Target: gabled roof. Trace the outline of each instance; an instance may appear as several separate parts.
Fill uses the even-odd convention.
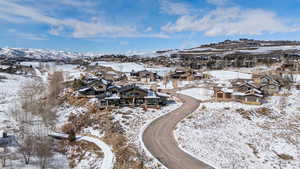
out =
[[[240,85],[239,87],[246,86],[252,88],[258,89],[260,87],[257,86],[253,83],[246,81],[246,82]]]
[[[269,75],[265,75],[260,78],[265,78],[272,82],[273,84],[277,84],[280,85],[280,82],[277,80],[280,80],[280,77],[272,75],[273,76]]]
[[[130,84],[132,85],[122,86],[119,90],[119,92],[124,92],[135,89],[140,90],[146,92],[148,91],[145,89],[143,89],[139,87],[134,84]]]
[[[77,91],[81,92],[85,92],[91,90],[93,90],[93,88],[88,86],[84,86],[82,87]]]
[[[263,98],[263,95],[252,93],[248,93],[250,94],[245,94],[245,96],[254,96],[258,97]]]
[[[235,91],[233,89],[223,88],[218,88],[214,91],[217,92],[221,92],[219,91],[226,93],[232,93]]]

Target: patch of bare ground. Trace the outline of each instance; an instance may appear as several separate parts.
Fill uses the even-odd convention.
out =
[[[274,152],[280,159],[288,161],[289,160],[294,160],[294,157],[287,154],[278,154],[278,153],[274,151]]]
[[[272,115],[272,110],[264,107],[260,108],[259,108],[252,110],[245,110],[241,108],[240,109],[236,109],[236,113],[237,112],[244,118],[248,120],[251,120],[251,117],[254,116],[263,116],[271,118],[275,118],[273,114]]]
[[[63,141],[60,141],[60,151],[66,154],[67,157],[69,162],[69,167],[72,169],[77,167],[78,169],[78,165],[82,162],[85,164],[85,165],[89,165],[89,168],[92,169],[100,169],[100,168],[98,164],[98,159],[101,158],[102,160],[103,156],[103,152],[95,145],[84,141],[72,142],[70,142],[67,140]],[[93,157],[95,158],[90,158]],[[82,161],[87,161],[85,162]]]
[[[259,158],[258,153],[257,147],[253,144],[249,143],[245,144],[248,145],[249,148],[252,149],[254,155],[258,158]]]

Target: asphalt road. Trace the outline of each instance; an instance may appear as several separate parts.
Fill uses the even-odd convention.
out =
[[[199,107],[200,101],[188,96],[180,94],[173,94],[183,102],[182,106],[166,115],[159,118],[152,122],[146,129],[143,134],[143,141],[148,150],[168,168],[171,169],[214,169],[212,167],[186,153],[179,148],[174,136],[173,131],[177,123],[184,119],[188,115],[193,112]]]

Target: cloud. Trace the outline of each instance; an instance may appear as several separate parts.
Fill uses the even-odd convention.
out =
[[[127,41],[121,41],[118,43],[122,46],[126,46],[130,43]]]
[[[154,29],[151,27],[147,27],[145,31],[146,32],[150,32]]]
[[[73,0],[58,0],[57,2],[61,4],[67,5],[75,7],[93,7],[97,4],[91,1],[85,1],[79,0],[81,1]]]
[[[194,31],[203,32],[207,36],[230,35],[259,35],[265,33],[287,32],[291,32],[298,31],[300,27],[293,27],[286,23],[282,20],[273,12],[260,9],[241,9],[237,7],[230,8],[219,8],[211,11],[207,14],[200,18],[196,16],[186,15],[179,17],[175,23],[169,23],[161,28],[166,32],[175,32]]]
[[[9,33],[13,33],[14,36],[22,39],[31,40],[37,40],[41,41],[44,40],[48,40],[48,38],[44,36],[34,34],[28,33],[23,33],[19,32],[15,29],[9,29],[8,31]]]
[[[190,13],[190,9],[191,7],[187,4],[183,3],[175,2],[168,0],[162,0],[158,1],[160,2],[160,8],[161,12],[166,14],[173,15],[186,15]]]
[[[208,3],[215,5],[223,5],[227,3],[229,1],[227,0],[207,0]]]
[[[32,22],[36,22],[50,25],[52,27],[49,31],[50,34],[58,36],[65,29],[72,29],[71,36],[75,38],[101,37],[136,37],[141,36],[143,37],[150,36],[158,38],[165,38],[167,35],[157,34],[142,34],[137,31],[135,27],[114,25],[108,24],[102,21],[96,20],[92,16],[90,22],[86,21],[82,21],[77,19],[71,18],[65,18],[63,19],[55,17],[49,16],[34,8],[22,5],[6,0],[0,0],[0,18],[7,20],[11,22],[15,22],[15,17],[22,18],[25,20],[29,20]],[[68,0],[63,0],[64,3],[73,3]],[[76,3],[71,5],[81,5]]]
[[[61,26],[55,26],[57,27],[53,27],[49,30],[49,34],[56,36],[57,36],[61,35],[61,31],[62,32],[64,28]]]

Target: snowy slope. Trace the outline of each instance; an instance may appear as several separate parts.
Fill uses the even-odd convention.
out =
[[[216,71],[212,71],[204,72],[208,74],[209,74],[215,78],[221,80],[225,80],[242,79],[251,79],[253,75],[244,73],[230,71],[216,70]]]
[[[230,169],[234,168],[245,169],[272,169],[276,168],[293,169],[298,169],[300,165],[299,133],[299,101],[300,91],[291,91],[292,95],[288,97],[274,96],[270,98],[268,103],[262,106],[256,106],[246,105],[235,102],[216,102],[202,103],[199,109],[189,117],[179,123],[174,133],[177,140],[181,148],[195,157],[202,160],[218,169]],[[263,107],[270,109],[270,114],[266,114],[258,113],[258,110]],[[246,118],[240,112],[241,110],[253,112]],[[290,156],[290,159],[281,158],[280,155]],[[285,106],[281,105],[285,102]]]
[[[178,93],[190,96],[202,101],[211,99],[213,95],[213,91],[205,88],[189,88],[191,89],[187,89],[180,91],[176,92]]]
[[[0,56],[6,57],[9,58],[21,58],[19,57],[34,59],[46,59],[44,60],[51,59],[55,59],[59,60],[64,59],[72,59],[88,57],[85,55],[80,53],[74,52],[59,51],[53,50],[35,49],[31,49],[13,48],[0,48]]]

